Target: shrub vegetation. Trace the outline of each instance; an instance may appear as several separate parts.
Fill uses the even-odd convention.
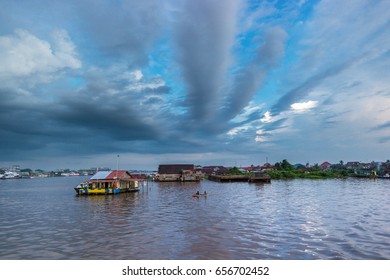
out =
[[[303,167],[295,169],[293,165],[288,162],[286,159],[281,162],[277,162],[275,165],[275,170],[271,171],[266,171],[266,173],[270,175],[272,179],[289,179],[300,178],[313,179],[336,178],[343,178],[349,176],[349,172],[340,165],[340,169],[336,167],[328,170],[322,170],[317,164],[311,167]]]

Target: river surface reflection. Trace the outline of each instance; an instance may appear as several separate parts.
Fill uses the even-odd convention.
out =
[[[0,259],[293,259],[390,259],[390,180],[360,180],[356,179],[334,180],[308,180],[274,181],[270,184],[260,185],[244,183],[218,183],[205,180],[198,183],[150,183],[138,193],[129,193],[112,196],[76,196],[73,187],[86,178],[78,177],[60,178],[0,180]],[[207,198],[192,198],[192,194],[198,191],[206,191],[210,194]]]

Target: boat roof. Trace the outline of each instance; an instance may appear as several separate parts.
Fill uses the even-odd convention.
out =
[[[111,172],[112,171],[98,171],[95,175],[90,178],[90,180],[101,180],[106,178]]]
[[[139,178],[136,176],[132,176],[128,171],[124,170],[117,170],[113,171],[100,171],[91,177],[88,181],[94,181],[98,180],[101,182],[105,181],[110,182],[115,180],[128,181],[132,181],[147,180],[146,176],[143,178]]]
[[[116,182],[116,180],[114,179],[90,179],[85,182],[90,183],[96,182],[103,183],[108,182],[108,183],[112,182]],[[135,181],[139,181],[138,179],[126,178],[121,178],[123,179],[118,179],[119,182],[123,182],[130,181],[128,182]]]

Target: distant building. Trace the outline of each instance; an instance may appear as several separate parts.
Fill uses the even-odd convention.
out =
[[[296,164],[294,164],[293,168],[296,170],[308,171],[308,168],[304,165],[300,163]]]
[[[135,179],[147,180],[148,178],[146,174],[134,173],[130,173],[131,177]]]
[[[355,169],[359,167],[360,166],[360,162],[347,162],[347,164],[345,164],[345,167],[348,169]]]
[[[382,174],[385,175],[387,174],[390,175],[390,161],[388,161],[383,163],[382,163],[380,167],[381,171]]]
[[[201,176],[200,172],[197,172],[193,164],[161,164],[163,165],[159,165],[157,177],[156,179],[161,182],[178,181],[199,181]]]
[[[252,172],[259,172],[263,169],[259,166],[253,166],[253,165],[249,167],[245,167],[243,168],[244,172],[249,172],[247,173]]]
[[[220,175],[225,174],[226,170],[227,172],[228,170],[229,169],[223,166],[204,166],[200,168],[200,170],[203,174],[208,175]]]
[[[192,164],[160,164],[158,168],[158,173],[161,174],[178,174],[182,172],[184,170],[194,170],[194,165]]]
[[[275,168],[275,166],[270,164],[271,163],[266,162],[268,163],[266,163],[262,166],[261,167],[262,170],[267,171],[267,170],[269,171],[273,171]]]
[[[9,170],[9,171],[14,172],[20,172],[20,166],[18,165],[12,165],[12,166]]]
[[[330,163],[326,161],[327,162],[323,162],[320,166],[320,167],[322,170],[326,170],[330,168],[331,164],[332,163]]]

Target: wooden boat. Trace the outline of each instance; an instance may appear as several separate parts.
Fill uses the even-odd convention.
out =
[[[193,194],[192,197],[199,197],[197,198],[202,197],[207,197],[208,194],[206,193],[207,194],[203,193],[201,194]]]
[[[143,179],[133,178],[131,174],[127,171],[123,170],[118,170],[116,171],[102,171],[98,172],[92,177],[88,180],[80,184],[74,188],[78,196],[79,195],[104,195],[117,194],[127,192],[135,192],[139,191],[139,181],[144,181]]]
[[[124,191],[123,191],[119,188],[95,188],[90,185],[88,185],[84,183],[81,184],[74,188],[77,194],[80,195],[99,195],[114,194],[118,194],[121,192],[126,192]],[[135,190],[133,191],[139,191],[137,190],[139,189]]]

